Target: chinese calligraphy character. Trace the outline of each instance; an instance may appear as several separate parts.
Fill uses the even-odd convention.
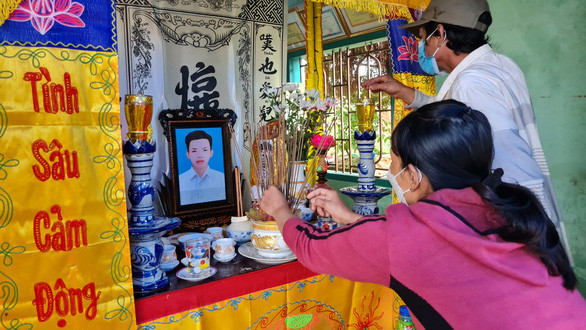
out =
[[[272,35],[268,34],[261,34],[260,39],[261,40],[263,41],[263,45],[261,50],[263,51],[268,49],[274,51],[272,52],[276,52],[272,45]]]
[[[261,65],[260,69],[257,71],[260,71],[264,73],[264,74],[268,74],[271,75],[276,73],[278,71],[275,69],[273,69],[273,65],[274,65],[273,61],[270,61],[268,57],[265,58],[265,63]]]
[[[277,118],[277,114],[276,113],[271,107],[265,105],[261,107],[260,112],[260,117],[262,121],[268,122],[272,120]]]
[[[181,81],[176,85],[175,92],[176,94],[181,96],[181,109],[187,109],[188,106],[194,109],[210,109],[214,110],[218,108],[219,104],[218,98],[220,96],[218,92],[214,90],[217,85],[217,81],[213,74],[215,72],[215,68],[211,65],[206,67],[203,62],[199,62],[195,65],[197,69],[193,74],[189,75],[189,68],[185,66],[180,67],[181,77]],[[188,99],[190,89],[195,94],[191,99]],[[190,88],[188,84],[188,78],[192,83]]]

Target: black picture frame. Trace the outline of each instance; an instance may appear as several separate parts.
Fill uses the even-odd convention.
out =
[[[182,119],[166,121],[166,131],[169,143],[170,167],[170,178],[165,191],[169,196],[166,214],[182,219],[183,231],[195,229],[204,229],[210,226],[222,225],[235,211],[234,179],[232,170],[230,124],[230,119]],[[192,168],[192,158],[188,157],[187,148],[185,137],[192,131],[204,132],[212,138],[211,149],[213,153],[207,164],[209,169],[204,176],[205,180],[195,176],[195,172]],[[219,173],[223,174],[223,185],[221,182]],[[199,134],[197,140],[205,142]]]

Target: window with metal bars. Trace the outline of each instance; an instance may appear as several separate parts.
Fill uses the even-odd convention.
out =
[[[328,132],[336,138],[336,147],[330,149],[327,158],[330,170],[346,173],[357,173],[357,167],[359,155],[354,138],[354,132],[357,128],[356,105],[358,99],[368,97],[374,98],[376,106],[376,112],[372,127],[376,131],[375,154],[376,176],[386,175],[390,162],[391,132],[394,125],[394,100],[385,93],[372,93],[360,87],[360,83],[368,79],[384,74],[390,74],[388,41],[351,48],[333,50],[324,54],[323,65],[324,69],[325,95],[337,99],[337,104],[329,114],[328,120],[335,120],[334,127]],[[307,63],[305,58],[300,58],[299,63],[302,80],[304,84]]]

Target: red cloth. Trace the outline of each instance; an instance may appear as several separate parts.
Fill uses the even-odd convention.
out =
[[[178,313],[195,309],[228,299],[293,282],[317,275],[303,266],[299,262],[295,261],[286,264],[278,265],[264,269],[207,283],[199,284],[184,289],[166,292],[153,296],[136,300],[135,304],[137,324],[140,324]]]
[[[314,271],[342,277],[355,281],[378,283],[388,287],[392,281],[421,299],[420,303],[427,304],[455,329],[586,329],[586,302],[577,290],[570,292],[563,288],[561,277],[549,276],[545,265],[522,244],[505,242],[496,234],[481,235],[471,227],[481,232],[501,225],[505,222],[490,205],[471,189],[459,190],[442,189],[426,198],[447,206],[462,216],[469,225],[442,207],[420,201],[410,207],[404,204],[393,204],[386,209],[386,216],[367,216],[355,223],[329,232],[325,232],[297,218],[288,219],[284,227],[284,237],[287,244],[297,256],[299,261]],[[402,296],[414,315],[422,320],[429,317],[414,307]]]

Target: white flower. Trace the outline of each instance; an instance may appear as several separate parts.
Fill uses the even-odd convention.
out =
[[[279,89],[277,88],[270,88],[266,90],[266,95],[271,98],[277,98],[281,94]]]
[[[307,100],[300,100],[299,105],[300,108],[305,109],[311,109],[309,108],[313,107],[313,103],[311,101]]]
[[[330,108],[335,107],[336,103],[336,100],[333,98],[325,98],[324,102],[327,107]]]
[[[312,99],[317,99],[319,98],[321,93],[320,91],[315,89],[311,89],[306,91],[308,97]]]
[[[328,109],[328,108],[325,102],[320,99],[317,99],[314,104],[314,107],[322,111],[327,111]]]

